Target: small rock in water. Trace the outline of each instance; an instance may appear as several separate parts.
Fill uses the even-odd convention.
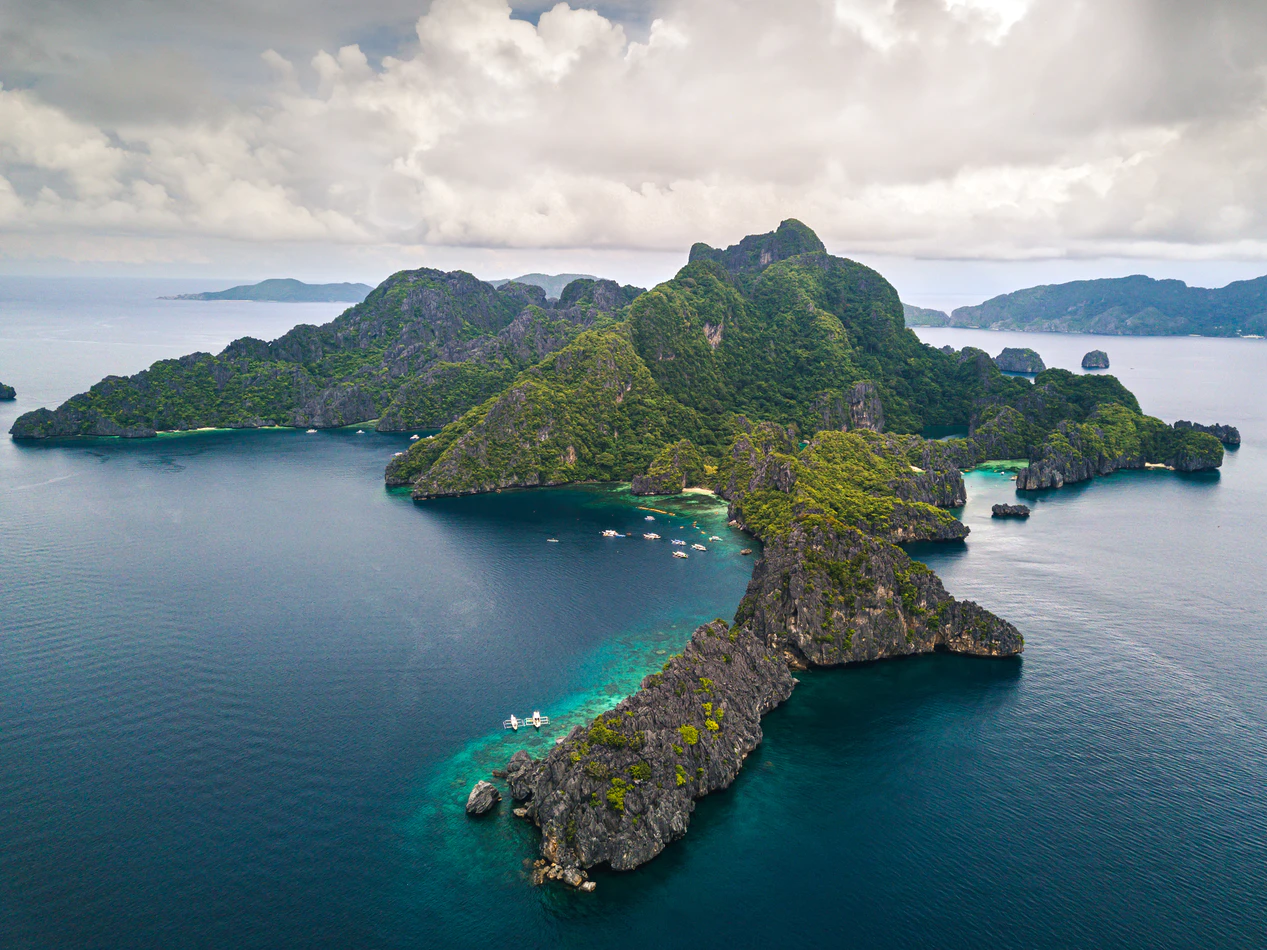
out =
[[[485,814],[493,808],[501,799],[500,793],[494,785],[487,781],[482,780],[477,782],[470,792],[466,805],[466,811],[468,815],[476,816]]]
[[[1082,369],[1105,369],[1109,368],[1110,364],[1109,358],[1106,352],[1102,350],[1093,350],[1084,355],[1081,362]]]
[[[992,508],[992,517],[999,518],[1013,517],[1022,518],[1028,518],[1031,512],[1028,506],[1021,504],[1012,505],[1006,504],[995,504]]]

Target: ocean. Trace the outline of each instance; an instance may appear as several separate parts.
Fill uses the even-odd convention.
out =
[[[790,701],[765,719],[766,738],[731,789],[699,802],[688,836],[633,874],[598,873],[593,895],[527,886],[522,861],[534,855],[534,834],[502,804],[490,819],[470,822],[461,811],[468,787],[519,748],[544,750],[571,725],[616,702],[707,619],[732,616],[753,566],[720,506],[699,495],[647,502],[612,485],[516,492],[418,505],[382,487],[382,467],[408,436],[338,431],[201,432],[134,442],[0,443],[0,948],[381,947],[668,945],[911,947],[1261,947],[1267,944],[1267,408],[1267,342],[920,330],[934,345],[1034,346],[1050,364],[1075,369],[1086,349],[1107,349],[1115,372],[1153,415],[1238,424],[1245,439],[1216,476],[1129,472],[1033,497],[1028,522],[991,520],[989,505],[1016,497],[1006,474],[970,473],[966,544],[915,548],[956,596],[972,598],[1016,623],[1027,639],[1023,659],[991,662],[943,655],[805,674]],[[331,319],[343,306],[157,301],[158,295],[206,289],[202,282],[0,280],[0,380],[18,387],[18,403],[0,403],[0,424],[154,360]],[[709,546],[683,562],[639,535],[649,528]],[[502,730],[502,719],[538,709],[553,720],[541,733]]]

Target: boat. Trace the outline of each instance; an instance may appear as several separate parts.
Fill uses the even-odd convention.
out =
[[[503,722],[503,728],[518,731],[521,726],[532,726],[538,729],[544,725],[548,725],[550,721],[548,716],[543,716],[539,711],[534,710],[530,717],[519,718],[512,714],[511,717]]]
[[[420,437],[416,434],[410,436],[410,441],[415,441],[419,439]]]
[[[365,434],[364,431],[365,430],[358,429],[356,433],[356,434],[360,435],[361,434]]]
[[[314,428],[310,428],[306,430],[307,434],[313,434],[317,433],[318,430]]]
[[[643,535],[644,539],[651,540],[656,540],[660,539],[660,535],[656,533],[644,533]]]
[[[559,540],[555,538],[548,538],[546,543],[559,543]]]
[[[752,549],[746,548],[738,552],[742,555],[748,555],[752,554]]]
[[[602,536],[607,537],[619,537],[620,535],[615,530],[611,529],[606,529],[602,531]]]
[[[673,551],[673,557],[677,558],[684,559],[688,558],[688,555],[683,551]]]
[[[655,520],[654,516],[648,515],[649,516],[645,516],[644,520],[649,521],[653,521]]]
[[[402,452],[396,452],[395,454],[394,452],[394,457],[399,457],[404,455],[406,453]]]
[[[678,546],[683,546],[687,543],[685,541],[678,539],[672,539],[671,544]]]
[[[691,545],[694,550],[702,551],[706,551],[708,549],[704,545],[696,543]]]
[[[709,536],[708,540],[711,542],[717,542],[722,540],[720,536]]]

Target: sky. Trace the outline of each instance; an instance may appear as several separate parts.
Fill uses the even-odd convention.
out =
[[[696,240],[724,246],[795,216],[816,230],[831,251],[877,266],[910,302],[948,308],[1035,283],[1140,273],[1212,286],[1267,273],[1267,3],[1235,0],[615,0],[591,6],[487,0],[220,0],[0,0],[0,273],[378,280],[405,266],[459,267],[490,279],[530,271],[593,273],[647,286],[672,275]]]

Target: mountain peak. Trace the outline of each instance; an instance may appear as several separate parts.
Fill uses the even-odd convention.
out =
[[[711,260],[720,264],[731,273],[758,273],[770,264],[805,253],[825,251],[825,246],[810,227],[795,219],[787,219],[774,231],[763,234],[746,236],[737,244],[722,250],[701,242],[692,246],[688,261]]]

